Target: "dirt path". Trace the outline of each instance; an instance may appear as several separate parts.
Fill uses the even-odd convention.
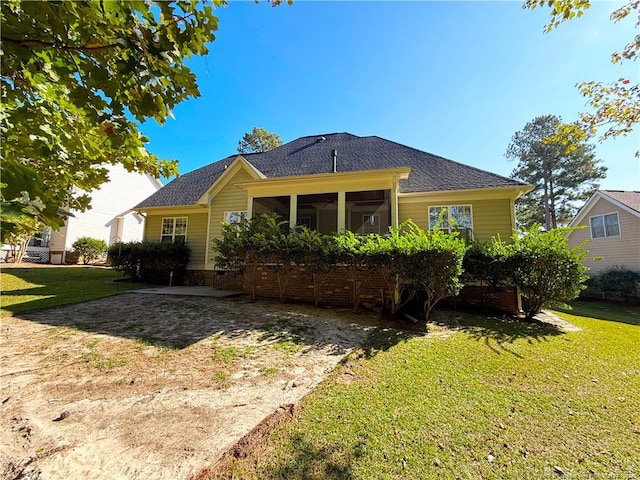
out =
[[[56,479],[185,479],[216,461],[223,452],[281,405],[296,403],[323,379],[348,352],[362,345],[377,319],[310,307],[203,298],[127,294],[2,320],[0,362],[0,470],[3,478]]]

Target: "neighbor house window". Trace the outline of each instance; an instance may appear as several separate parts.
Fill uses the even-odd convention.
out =
[[[163,218],[162,220],[161,243],[186,243],[187,225],[187,217],[172,217],[170,218]]]
[[[237,223],[247,219],[248,217],[247,211],[229,211],[224,213],[224,223],[230,224],[233,223]]]
[[[620,236],[620,230],[618,212],[590,217],[590,222],[591,238],[602,238],[614,236]]]
[[[458,231],[462,237],[472,241],[472,235],[473,221],[471,205],[446,205],[442,206],[429,206],[429,229],[437,227],[450,232]]]

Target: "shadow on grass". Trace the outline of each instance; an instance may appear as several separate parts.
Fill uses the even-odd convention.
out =
[[[633,325],[640,326],[640,305],[633,305],[626,303],[617,303],[595,300],[591,301],[579,301],[571,302],[572,309],[569,310],[557,308],[558,311],[572,315],[593,318],[601,320],[618,322]]]
[[[79,330],[130,339],[152,346],[174,349],[183,349],[209,337],[217,345],[224,346],[225,341],[245,340],[250,344],[257,344],[277,350],[286,356],[309,350],[320,349],[331,355],[344,355],[353,349],[361,347],[371,331],[375,330],[375,318],[333,310],[319,309],[302,305],[284,305],[274,302],[249,302],[242,299],[221,300],[212,298],[129,293],[68,306],[23,314],[17,317],[55,327],[68,327]]]
[[[313,442],[308,440],[303,434],[297,433],[290,441],[290,449],[293,453],[286,461],[273,465],[266,466],[261,473],[269,478],[287,480],[321,479],[348,480],[355,478],[352,467],[354,460],[362,456],[363,445],[356,445],[350,448],[339,444],[333,445],[327,444],[317,445]]]
[[[553,325],[537,321],[529,322],[519,319],[481,315],[463,314],[459,320],[459,329],[476,340],[482,342],[489,348],[497,353],[509,353],[519,358],[524,357],[508,346],[520,340],[525,340],[529,343],[547,341],[548,338],[565,334],[562,330]]]
[[[362,352],[359,356],[366,359],[370,359],[377,355],[378,353],[386,351],[398,344],[406,342],[419,334],[393,328],[383,327],[375,327],[369,334],[362,347]]]
[[[3,314],[12,315],[81,302],[112,295],[139,288],[144,288],[145,284],[126,284],[114,281],[122,277],[116,272],[109,269],[86,266],[64,266],[60,267],[7,268],[2,270],[3,281],[2,304]]]

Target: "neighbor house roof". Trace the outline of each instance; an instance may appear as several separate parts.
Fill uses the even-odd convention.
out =
[[[287,177],[314,174],[329,173],[333,172],[333,150],[337,151],[337,172],[345,172],[410,167],[411,172],[408,178],[400,181],[399,191],[403,193],[525,186],[524,183],[450,160],[375,136],[361,137],[347,133],[333,133],[299,138],[267,152],[242,154],[245,159],[267,178]],[[176,178],[139,204],[135,208],[194,205],[239,154],[235,154]]]
[[[627,191],[605,190],[601,190],[600,192],[614,200],[630,208],[640,214],[640,191]]]
[[[595,204],[597,200],[601,198],[621,208],[638,217],[640,217],[640,191],[603,190],[597,190],[594,194],[579,211],[569,224],[569,227],[579,225]]]

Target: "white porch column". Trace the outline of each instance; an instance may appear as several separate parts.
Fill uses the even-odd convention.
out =
[[[253,216],[253,203],[254,198],[252,196],[248,196],[247,205],[247,218],[250,220]]]
[[[290,208],[289,223],[289,227],[292,228],[297,224],[297,194],[292,194],[290,197]]]
[[[391,227],[397,228],[399,223],[398,202],[398,183],[399,179],[395,174],[393,177],[390,199],[391,219]]]
[[[346,191],[338,191],[337,218],[337,232],[340,232],[346,228]]]

